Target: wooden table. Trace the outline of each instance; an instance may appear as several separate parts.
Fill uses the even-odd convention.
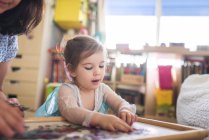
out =
[[[36,139],[40,138],[47,139],[51,138],[52,139],[58,139],[62,140],[67,139],[73,138],[71,139],[82,138],[89,138],[96,140],[105,139],[126,140],[137,139],[137,140],[141,139],[146,140],[175,140],[186,139],[191,140],[191,139],[195,140],[202,139],[208,136],[209,132],[208,130],[192,127],[190,127],[173,123],[164,122],[155,120],[138,117],[136,122],[132,126],[135,130],[130,133],[125,133],[119,132],[115,133],[99,129],[91,128],[86,128],[79,126],[73,125],[67,122],[61,117],[41,117],[37,118],[29,118],[25,119],[27,129],[26,133],[23,137],[17,136],[13,139],[25,139],[28,137]]]

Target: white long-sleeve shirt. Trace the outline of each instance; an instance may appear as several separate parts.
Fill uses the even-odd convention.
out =
[[[64,83],[60,88],[58,96],[58,104],[60,112],[62,115],[64,117],[70,122],[77,124],[81,124],[85,126],[89,126],[89,124],[91,121],[91,119],[95,112],[102,112],[104,113],[106,111],[104,106],[105,103],[110,107],[117,113],[125,109],[135,114],[136,112],[136,106],[130,104],[114,92],[110,87],[103,83],[101,83],[99,87],[95,90],[95,98],[94,109],[92,110],[85,109],[83,105],[85,101],[82,102],[79,89],[76,85],[72,84],[68,84]],[[67,89],[67,92],[62,92],[63,90],[66,91]]]

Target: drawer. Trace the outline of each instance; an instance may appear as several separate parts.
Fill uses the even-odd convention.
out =
[[[26,106],[24,107],[28,107],[32,109],[36,109],[36,106],[35,97],[25,97],[19,96],[18,99],[21,105]]]
[[[25,55],[21,54],[17,54],[16,58],[11,61],[11,66],[13,67],[17,67],[32,68],[37,68],[39,67],[39,63],[40,57],[39,55],[31,55],[23,54]]]
[[[32,112],[24,111],[24,118],[30,118],[35,116],[35,112]]]
[[[19,36],[18,39],[18,44],[19,48],[18,53],[23,54],[29,54],[36,55],[40,55],[40,54],[41,50],[40,52],[41,46],[41,42],[40,40],[32,39],[29,40],[26,36]]]
[[[43,20],[33,31],[26,36],[27,35],[24,35],[18,36],[18,44],[19,48],[18,52],[22,54],[33,54],[40,55],[42,42],[43,34]]]
[[[3,85],[3,89],[6,94],[18,95],[17,96],[17,97],[21,96],[28,97],[35,96],[37,92],[37,83],[33,82],[35,83],[26,82],[18,81],[5,81]]]
[[[38,70],[36,69],[30,69],[19,67],[12,67],[11,70],[9,70],[7,75],[5,79],[8,80],[14,80],[28,82],[37,82],[38,78]]]

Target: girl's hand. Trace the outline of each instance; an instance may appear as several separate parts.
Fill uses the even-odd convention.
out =
[[[103,129],[111,131],[115,131],[130,132],[134,130],[127,124],[122,120],[116,116],[112,115],[102,114],[98,113],[100,114],[94,114],[96,115],[92,118],[91,125],[96,126],[98,126]]]
[[[128,110],[124,110],[120,112],[119,112],[118,116],[129,125],[131,126],[133,123],[134,122],[136,121],[136,115],[131,112],[128,111]]]

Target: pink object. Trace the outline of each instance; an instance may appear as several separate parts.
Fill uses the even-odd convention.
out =
[[[160,89],[172,89],[173,87],[173,81],[171,72],[172,66],[168,65],[170,66],[158,66],[159,77],[159,81]]]

